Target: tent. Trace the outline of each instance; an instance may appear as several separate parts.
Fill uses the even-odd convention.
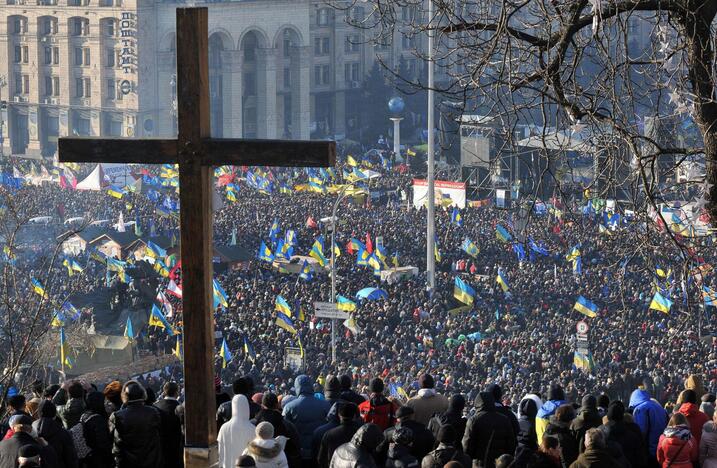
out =
[[[100,191],[105,184],[104,177],[104,171],[99,163],[95,168],[87,177],[77,184],[76,189],[79,190],[85,190]]]
[[[357,299],[376,300],[383,298],[388,298],[387,292],[381,289],[369,287],[370,288],[364,288],[357,292],[356,297]]]

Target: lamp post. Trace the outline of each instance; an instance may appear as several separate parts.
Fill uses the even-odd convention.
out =
[[[435,241],[435,198],[434,175],[434,73],[433,62],[434,32],[432,29],[434,5],[432,0],[428,0],[428,60],[427,64],[428,70],[428,111],[427,122],[428,126],[427,157],[427,196],[428,200],[427,211],[427,223],[426,240],[427,248],[426,255],[427,265],[426,269],[427,275],[427,289],[431,291],[435,288],[435,259],[434,255]]]
[[[331,303],[336,303],[336,279],[335,256],[335,234],[337,223],[336,211],[341,201],[346,197],[348,189],[353,187],[348,185],[339,192],[339,195],[333,206],[332,211],[330,224],[331,228]],[[332,363],[336,363],[336,340],[335,319],[331,318],[331,337],[332,359]]]
[[[4,159],[4,118],[3,114],[5,113],[6,103],[2,99],[2,93],[3,87],[5,87],[7,83],[6,79],[4,75],[0,75],[0,159]]]

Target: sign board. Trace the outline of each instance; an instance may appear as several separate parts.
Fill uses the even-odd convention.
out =
[[[589,328],[587,322],[583,321],[579,321],[576,326],[577,332],[579,334],[585,334],[588,332]]]
[[[314,302],[315,313],[316,317],[326,318],[333,319],[344,320],[349,318],[349,314],[346,312],[338,309],[335,303],[323,302]]]
[[[436,179],[434,188],[435,204],[440,207],[455,206],[461,209],[465,208],[466,204],[466,184],[462,182],[442,181]],[[416,209],[419,209],[425,205],[427,201],[428,186],[426,180],[420,179],[413,179],[413,194],[414,192],[413,204]]]
[[[285,347],[285,353],[284,357],[285,365],[291,369],[295,372],[301,371],[303,364],[303,359],[301,355],[301,350],[296,347]]]

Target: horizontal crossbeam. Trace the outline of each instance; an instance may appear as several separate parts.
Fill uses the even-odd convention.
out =
[[[202,140],[201,147],[196,150],[201,158],[203,166],[235,165],[290,167],[329,167],[335,165],[336,155],[336,144],[331,141],[309,141],[246,139],[216,139],[211,138]],[[58,150],[60,162],[87,163],[110,163],[173,164],[178,162],[178,154],[177,140],[169,139],[139,139],[75,137],[59,138],[59,146]]]

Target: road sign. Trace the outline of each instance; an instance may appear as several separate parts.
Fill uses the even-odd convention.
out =
[[[587,322],[583,321],[579,321],[576,326],[578,335],[579,334],[585,334],[588,332],[589,328]]]
[[[315,314],[317,317],[344,320],[349,318],[349,314],[347,312],[339,310],[335,303],[323,302],[315,302],[314,305],[315,310]]]

